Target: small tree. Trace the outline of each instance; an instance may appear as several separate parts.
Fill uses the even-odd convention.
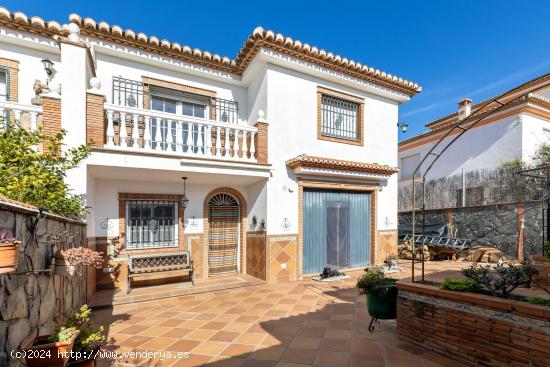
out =
[[[66,171],[75,168],[91,154],[91,145],[84,145],[68,149],[65,153],[60,153],[63,139],[67,132],[63,131],[52,136],[45,135],[41,128],[33,132],[24,129],[17,122],[0,133],[0,194],[12,199],[47,208],[52,212],[62,215],[76,217],[86,212],[85,204],[79,196],[72,194],[64,180],[66,176]]]

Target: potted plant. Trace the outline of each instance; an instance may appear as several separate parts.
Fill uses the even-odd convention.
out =
[[[102,253],[83,247],[77,247],[75,248],[70,248],[66,250],[59,251],[56,255],[55,260],[55,275],[68,275],[72,276],[76,274],[82,275],[82,271],[83,267],[90,266],[97,268],[101,268],[103,261]]]
[[[27,367],[64,367],[69,360],[74,344],[79,332],[76,328],[62,326],[56,333],[49,335],[37,336],[28,344],[23,349],[25,352],[25,358]]]
[[[371,330],[373,321],[377,319],[396,319],[397,297],[397,289],[395,284],[397,280],[385,277],[383,269],[379,267],[372,267],[365,269],[365,273],[360,277],[357,283],[357,288],[359,289],[359,293],[366,296],[368,312],[372,318],[369,330]]]
[[[70,361],[68,366],[77,367],[94,367],[97,353],[106,343],[106,337],[104,333],[104,326],[99,326],[98,328],[94,327],[90,319],[91,311],[87,305],[83,305],[78,311],[68,318],[67,325],[70,325],[80,331],[75,341],[73,349],[73,354],[74,358]]]
[[[12,272],[16,270],[18,263],[18,247],[21,242],[9,237],[6,229],[3,229],[0,235],[0,274]]]

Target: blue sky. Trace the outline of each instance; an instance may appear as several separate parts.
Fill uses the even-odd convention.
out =
[[[126,28],[196,47],[233,58],[249,34],[258,25],[365,64],[418,83],[424,91],[400,108],[400,121],[406,121],[410,126],[409,133],[400,135],[401,139],[414,135],[424,130],[424,123],[454,111],[458,100],[464,97],[472,98],[475,103],[537,76],[550,71],[550,1],[468,1],[359,1],[355,2],[323,1],[306,2],[294,1],[146,1],[23,1],[0,1],[1,5],[12,11],[21,10],[30,16],[35,15],[65,23],[72,12]]]

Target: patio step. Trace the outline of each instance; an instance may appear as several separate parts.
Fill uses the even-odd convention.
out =
[[[169,298],[216,291],[261,285],[266,283],[264,281],[253,277],[240,274],[231,276],[214,276],[204,280],[197,281],[195,287],[188,283],[175,283],[156,286],[147,286],[135,288],[127,295],[125,291],[117,290],[100,290],[95,293],[89,305],[93,309],[108,307],[118,305],[131,304]]]

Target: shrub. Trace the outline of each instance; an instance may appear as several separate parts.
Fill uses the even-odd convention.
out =
[[[387,286],[395,284],[396,280],[389,278],[385,278],[384,272],[382,268],[378,267],[372,267],[365,269],[365,273],[359,278],[356,285],[359,290],[359,294],[366,295],[373,293],[382,293],[387,292]]]
[[[78,265],[85,266],[92,266],[98,269],[102,267],[103,261],[102,252],[98,252],[84,247],[76,247],[59,252],[62,256],[69,265],[78,266]]]
[[[0,194],[12,199],[47,208],[51,212],[66,216],[76,217],[85,213],[85,205],[80,196],[72,194],[68,185],[64,182],[66,171],[75,168],[91,154],[91,146],[85,145],[68,149],[60,154],[63,139],[66,133],[63,131],[53,136],[45,135],[40,127],[35,132],[28,131],[15,122],[10,128],[0,132]]]
[[[456,291],[473,292],[478,292],[480,288],[478,284],[474,280],[468,279],[454,280],[446,277],[439,287],[440,289]]]
[[[51,342],[63,342],[69,340],[74,334],[78,332],[77,328],[73,327],[67,327],[63,326],[55,333],[49,336],[48,339]]]
[[[546,300],[543,298],[539,296],[532,296],[534,297],[530,297],[528,300],[529,303],[538,305],[542,305],[546,303]]]
[[[80,332],[75,342],[73,351],[82,353],[86,356],[102,347],[106,342],[106,337],[104,333],[104,327],[95,328],[91,321],[91,311],[86,304],[80,307],[79,311],[73,314],[68,318],[67,325],[80,331]]]
[[[529,263],[523,263],[519,265],[515,265],[509,262],[507,263],[502,262],[497,264],[494,269],[489,265],[484,266],[473,264],[470,268],[462,269],[462,274],[467,278],[475,282],[483,290],[487,291],[492,295],[498,297],[507,298],[515,288],[522,284],[530,282],[532,276],[538,273],[536,269]]]

